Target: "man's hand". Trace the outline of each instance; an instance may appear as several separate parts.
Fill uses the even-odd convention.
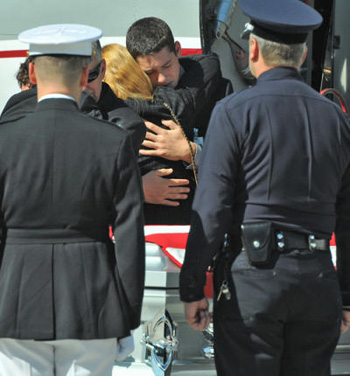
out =
[[[342,334],[349,330],[350,324],[350,311],[343,311],[343,314],[341,328],[341,332]]]
[[[162,123],[170,129],[165,129],[145,120],[146,127],[153,132],[146,132],[145,140],[142,145],[151,149],[140,149],[139,154],[147,156],[156,156],[175,161],[181,160],[191,164],[191,154],[189,146],[179,126],[172,120],[162,120]],[[191,142],[193,153],[197,150],[195,144]]]
[[[171,169],[161,169],[159,170],[151,171],[143,176],[142,179],[145,202],[152,204],[157,204],[171,206],[175,207],[181,204],[177,201],[172,200],[183,200],[187,199],[188,195],[186,194],[191,190],[183,185],[189,185],[189,180],[185,179],[174,179],[176,178],[168,179],[162,177],[169,175],[174,171]]]
[[[187,322],[196,330],[202,330],[206,329],[209,325],[211,320],[211,315],[208,310],[209,305],[207,299],[201,299],[203,300],[188,303],[184,302],[185,308],[185,314]]]

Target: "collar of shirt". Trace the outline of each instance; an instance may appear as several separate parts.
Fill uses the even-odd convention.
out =
[[[296,68],[279,66],[268,70],[261,74],[258,79],[257,82],[258,83],[262,81],[287,79],[289,78],[303,80],[302,77],[299,72]]]
[[[64,99],[71,100],[75,102],[77,101],[71,96],[65,95],[66,94],[55,93],[51,93],[53,94],[48,94],[41,97],[38,102],[40,102],[47,99]]]

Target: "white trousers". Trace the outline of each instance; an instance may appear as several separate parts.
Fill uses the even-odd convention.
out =
[[[107,376],[111,376],[117,352],[117,342],[115,338],[98,340],[67,340],[45,341],[20,340],[5,338],[0,338],[0,376]]]

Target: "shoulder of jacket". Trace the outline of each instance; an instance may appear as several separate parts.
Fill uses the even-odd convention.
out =
[[[251,88],[246,88],[235,92],[230,94],[223,98],[219,101],[216,103],[225,106],[230,106],[230,108],[234,107],[238,107],[248,101],[253,100],[260,97],[260,94],[254,90],[254,87],[249,87]]]
[[[114,134],[112,133],[123,135],[127,134],[126,130],[124,128],[117,124],[109,121],[98,118],[96,118],[88,114],[79,111],[79,116],[81,116],[86,124],[89,124],[93,127],[101,127],[101,133],[104,132],[109,132],[109,134]]]
[[[209,53],[211,54],[206,54],[190,55],[182,57],[179,58],[180,64],[184,66],[193,64],[197,63],[203,65],[215,64],[219,64],[219,59],[218,55],[214,53]]]

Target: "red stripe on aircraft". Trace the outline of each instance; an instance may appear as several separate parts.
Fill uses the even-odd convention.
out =
[[[7,51],[0,51],[0,58],[14,58],[27,57],[28,50],[9,50]],[[183,48],[182,51],[182,56],[193,55],[202,53],[202,50],[199,48],[192,48],[194,49],[188,48]]]
[[[14,58],[27,57],[27,50],[11,50],[7,51],[0,51],[0,58]]]
[[[194,55],[198,54],[202,54],[202,49],[196,48],[190,49],[192,48],[182,48],[182,51],[181,56]]]

